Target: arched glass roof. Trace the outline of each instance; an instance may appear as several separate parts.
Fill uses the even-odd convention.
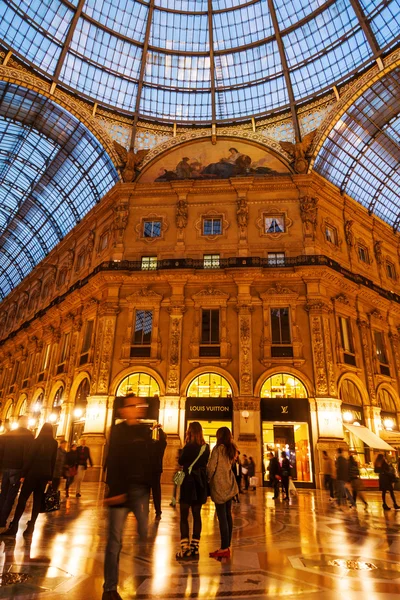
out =
[[[232,0],[0,0],[0,37],[4,46],[55,82],[105,106],[146,119],[182,122],[220,122],[247,118],[290,107],[293,113],[297,105],[326,91],[368,66],[397,43],[400,35],[400,0]]]
[[[338,121],[325,141],[315,161],[314,169],[373,213],[393,226],[397,231],[400,224],[400,68],[396,68],[371,86],[368,90],[361,95]]]
[[[3,297],[11,291],[85,215],[118,180],[118,175],[111,160],[97,139],[81,122],[58,105],[34,92],[5,82],[0,82],[0,296]]]

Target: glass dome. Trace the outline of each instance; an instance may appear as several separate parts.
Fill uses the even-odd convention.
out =
[[[326,0],[176,0],[0,0],[0,36],[3,45],[21,59],[60,85],[104,106],[145,119],[184,123],[233,121],[261,115],[298,105],[327,91],[368,66],[395,45],[400,33],[400,0],[353,0],[349,2]]]

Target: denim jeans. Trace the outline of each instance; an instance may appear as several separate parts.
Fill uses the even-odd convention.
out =
[[[232,500],[230,500],[223,504],[216,504],[216,510],[219,523],[220,532],[221,540],[221,549],[226,549],[230,547],[232,535],[233,525],[231,509],[232,505]]]
[[[354,504],[354,501],[352,496],[350,492],[346,486],[346,482],[342,480],[336,480],[336,484],[337,498],[338,505],[342,505],[342,504],[346,505],[346,499],[351,503],[349,504]]]
[[[134,485],[129,489],[127,506],[119,507],[109,507],[109,516],[108,539],[105,555],[104,570],[104,591],[110,591],[117,590],[118,583],[119,563],[119,559],[122,546],[123,529],[128,514],[132,511],[137,519],[138,529],[138,533],[141,541],[145,541],[147,536],[150,490],[149,486],[143,485]]]
[[[12,510],[14,502],[19,490],[20,486],[21,469],[4,469],[2,476],[0,502],[0,527],[4,527]]]

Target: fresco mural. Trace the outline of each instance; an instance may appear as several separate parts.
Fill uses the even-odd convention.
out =
[[[178,148],[162,156],[145,170],[140,177],[140,182],[165,182],[192,179],[199,180],[226,179],[234,177],[255,176],[266,176],[290,172],[287,166],[272,154],[259,147],[236,140],[223,140],[214,145],[209,141],[198,142]]]

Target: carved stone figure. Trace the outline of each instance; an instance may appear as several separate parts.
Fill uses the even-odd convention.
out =
[[[345,223],[344,227],[345,231],[345,237],[347,245],[351,248],[354,246],[354,234],[352,230],[354,222],[353,220],[346,220]]]
[[[122,237],[128,223],[129,213],[129,205],[124,203],[123,204],[119,204],[113,208],[114,213],[114,217],[112,225],[112,229],[114,236],[114,244],[121,240]]]
[[[74,249],[70,248],[67,253],[66,266],[69,271],[72,267],[74,262],[75,253]]]
[[[147,154],[148,154],[149,150],[138,150],[136,153],[132,150],[126,150],[126,148],[114,140],[114,147],[120,159],[121,163],[122,170],[121,174],[124,182],[133,182],[136,178],[140,171],[140,166]]]
[[[375,241],[374,246],[374,254],[378,265],[382,265],[383,263],[383,252],[382,248],[383,244],[382,241]]]
[[[186,200],[182,199],[177,202],[176,209],[176,225],[178,229],[183,229],[187,226],[188,218],[188,204]]]
[[[314,241],[316,229],[317,223],[318,202],[318,198],[307,196],[303,196],[305,197],[300,198],[300,213],[304,228],[304,234],[306,238],[312,238]]]
[[[301,174],[307,172],[309,163],[308,157],[308,153],[311,147],[314,138],[316,133],[316,129],[303,137],[302,142],[298,141],[294,144],[290,142],[285,141],[279,142],[280,146],[290,155],[295,172]]]
[[[238,226],[242,229],[246,228],[248,224],[249,211],[246,199],[244,198],[239,198],[237,202],[238,207],[236,212],[237,214],[237,220]]]

